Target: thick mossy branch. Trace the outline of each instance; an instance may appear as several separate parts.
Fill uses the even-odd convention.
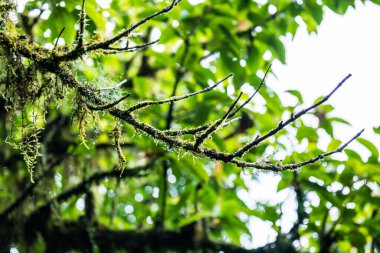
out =
[[[116,252],[215,252],[238,253],[268,253],[279,252],[273,249],[280,249],[280,252],[294,253],[296,252],[293,245],[287,241],[277,240],[267,245],[256,249],[247,249],[228,243],[222,242],[218,242],[202,237],[200,242],[194,240],[196,233],[196,223],[192,223],[186,226],[176,230],[165,230],[163,231],[155,229],[125,230],[117,230],[105,228],[99,224],[95,224],[92,230],[91,237],[83,224],[79,221],[67,221],[61,224],[55,224],[47,227],[43,230],[35,226],[26,227],[26,231],[33,234],[39,232],[48,243],[47,248],[47,252],[69,252],[73,251],[87,252],[93,242],[97,247],[98,251],[103,253]],[[46,212],[36,217],[37,222],[43,222],[44,214],[49,212],[45,211]],[[33,232],[34,227],[39,230]],[[32,226],[37,223],[31,223]]]
[[[56,58],[58,62],[65,61],[70,61],[75,60],[79,58],[88,52],[99,50],[106,51],[115,52],[115,48],[111,47],[114,43],[118,42],[122,39],[128,37],[131,33],[142,25],[154,18],[170,11],[177,5],[179,4],[181,0],[173,0],[171,4],[157,12],[149,16],[148,16],[134,24],[129,27],[115,36],[107,40],[101,42],[95,43],[78,48],[77,48],[72,51],[68,52],[68,53]]]
[[[107,110],[115,106],[130,96],[130,94],[128,94],[119,99],[114,102],[112,102],[108,104],[96,106],[92,105],[89,103],[86,104],[86,105],[90,110],[97,111],[102,111]]]
[[[125,167],[126,161],[126,159],[122,151],[120,143],[122,132],[122,128],[121,124],[118,123],[113,130],[114,139],[115,145],[117,152],[119,160],[119,165],[118,169],[122,171],[120,172],[123,173]]]
[[[278,126],[262,136],[259,136],[249,143],[232,153],[221,152],[204,146],[205,140],[219,128],[227,126],[228,120],[232,120],[234,116],[252,100],[262,86],[269,71],[269,66],[258,88],[249,99],[233,110],[238,103],[238,99],[233,102],[226,114],[212,123],[188,129],[170,130],[160,130],[139,120],[132,112],[152,106],[180,101],[202,93],[210,92],[218,85],[233,75],[231,74],[208,88],[182,96],[174,96],[170,98],[156,101],[143,101],[127,108],[120,108],[119,103],[125,99],[128,95],[114,102],[106,103],[97,90],[87,84],[79,82],[71,73],[68,62],[77,59],[87,52],[101,49],[103,54],[107,52],[135,50],[141,47],[149,46],[151,43],[144,44],[136,47],[117,48],[110,46],[122,39],[128,37],[130,33],[143,24],[156,17],[171,10],[181,1],[174,0],[170,5],[138,22],[112,38],[101,42],[95,42],[84,45],[83,38],[85,14],[84,9],[84,0],[80,17],[80,27],[78,45],[75,49],[66,53],[55,53],[53,56],[51,51],[44,49],[40,46],[20,40],[17,34],[0,30],[0,44],[3,50],[11,52],[19,58],[28,58],[39,73],[51,73],[57,76],[62,84],[76,91],[78,95],[76,114],[79,120],[80,134],[84,143],[85,130],[87,115],[92,111],[107,111],[116,119],[126,123],[156,140],[160,141],[174,150],[184,150],[192,153],[197,156],[204,157],[217,161],[229,162],[243,168],[250,167],[263,170],[280,171],[298,168],[312,163],[338,152],[342,151],[345,147],[362,133],[362,130],[350,140],[335,151],[325,153],[306,161],[287,165],[258,162],[246,162],[238,159],[253,148],[277,133],[296,120],[328,100],[343,84],[351,75],[346,77],[323,99],[309,107],[291,116],[288,120],[279,122]],[[114,130],[116,148],[118,152],[120,161],[124,162],[119,141],[121,133],[119,129]],[[191,141],[182,137],[186,134],[195,135],[195,140]],[[23,93],[16,90],[15,94],[22,97]],[[21,76],[25,80],[25,75]]]
[[[199,94],[199,92],[179,97],[175,97],[170,99],[145,103],[140,107],[138,105],[125,109],[121,109],[114,107],[109,108],[108,111],[117,118],[131,125],[136,129],[141,131],[175,149],[183,149],[191,152],[196,155],[220,161],[233,163],[243,168],[248,167],[253,167],[257,169],[276,171],[281,171],[289,169],[295,169],[314,162],[332,154],[333,153],[328,153],[318,156],[318,159],[314,158],[304,162],[286,165],[262,163],[256,162],[252,163],[239,160],[237,158],[243,155],[243,154],[262,141],[282,130],[285,126],[295,121],[295,120],[329,99],[334,92],[351,76],[349,75],[340,82],[334,90],[319,102],[290,117],[287,121],[279,123],[277,127],[262,137],[257,138],[252,142],[243,147],[234,153],[226,153],[199,146],[187,140],[178,139],[178,136],[169,135],[166,131],[162,131],[140,121],[133,116],[131,112],[143,107],[176,101],[187,98],[195,94]],[[87,100],[99,106],[103,103],[99,96],[97,96],[89,86],[80,83],[66,70],[58,66],[44,66],[47,70],[53,72],[60,78],[62,82],[67,84],[71,87],[76,88],[81,95]],[[202,129],[202,131],[210,128],[213,124],[200,127],[196,130]],[[206,90],[211,91],[211,87]],[[207,91],[199,91],[203,92]]]

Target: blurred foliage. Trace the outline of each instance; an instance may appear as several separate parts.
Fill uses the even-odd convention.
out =
[[[134,177],[109,176],[87,185],[86,190],[62,200],[56,198],[97,173],[113,170],[120,165],[112,134],[117,123],[105,112],[94,113],[85,121],[85,140],[81,140],[76,118],[72,119],[75,97],[70,91],[58,102],[50,103],[45,96],[33,104],[27,104],[13,116],[7,111],[3,100],[0,109],[1,122],[0,131],[0,213],[4,211],[24,193],[28,194],[20,206],[0,222],[0,250],[8,252],[11,245],[21,252],[43,252],[48,248],[48,243],[39,235],[31,242],[23,237],[24,224],[36,210],[53,200],[53,214],[50,225],[87,217],[88,196],[93,195],[94,215],[99,224],[110,229],[139,231],[156,228],[159,224],[168,230],[177,230],[200,221],[205,221],[209,239],[248,247],[256,226],[250,226],[253,217],[269,222],[278,235],[276,241],[289,240],[297,252],[353,252],[380,252],[380,218],[378,211],[380,204],[380,176],[378,147],[368,140],[360,138],[359,143],[369,151],[370,157],[364,160],[356,150],[345,149],[345,155],[333,157],[298,170],[272,175],[278,192],[289,192],[286,201],[293,201],[298,218],[294,222],[293,230],[285,230],[281,225],[282,203],[260,202],[251,197],[252,183],[260,179],[260,174],[253,169],[244,171],[234,166],[196,157],[191,154],[165,147],[148,138],[127,125],[122,126],[120,145],[126,161],[124,173],[128,173],[129,168],[151,164],[148,168]],[[199,90],[234,72],[234,77],[217,90],[188,99],[174,105],[172,128],[186,128],[208,123],[221,117],[244,84],[257,88],[264,72],[271,61],[287,62],[283,39],[294,36],[302,21],[310,32],[316,32],[326,7],[341,15],[355,5],[355,1],[309,0],[300,1],[286,0],[253,1],[239,0],[206,0],[194,5],[184,0],[168,14],[160,16],[143,25],[127,39],[131,45],[145,43],[160,38],[159,42],[148,48],[129,53],[110,55],[94,53],[76,61],[71,67],[79,80],[90,83],[97,88],[110,87],[127,78],[127,83],[117,90],[104,91],[104,97],[113,100],[121,94],[130,93],[131,97],[125,103],[171,97],[179,68],[182,73],[175,93],[179,95]],[[322,153],[336,149],[342,143],[334,138],[334,124],[349,124],[343,119],[331,116],[332,105],[322,105],[312,115],[308,115],[245,155],[246,161],[262,161],[287,163],[307,160]],[[59,44],[71,45],[76,40],[81,1],[57,1],[37,0],[27,2],[15,19],[19,32],[26,34],[26,39],[51,49],[64,26]],[[265,104],[265,110],[253,103],[245,109],[241,118],[212,136],[205,145],[221,151],[233,152],[259,134],[264,134],[306,102],[298,90],[287,91],[299,102],[294,106],[284,106],[278,94],[264,86],[259,93]],[[107,38],[167,5],[166,1],[146,0],[95,1],[87,0],[85,7],[88,19],[85,34],[85,42]],[[5,142],[18,143],[29,133],[41,139],[34,175],[35,183],[31,184],[27,165],[18,150]],[[152,107],[139,113],[139,119],[165,130],[168,105]],[[15,229],[10,233],[7,220],[12,220]],[[7,86],[1,83],[0,92],[4,93]],[[328,141],[328,145],[322,145],[320,140]],[[163,161],[168,161],[166,170]]]

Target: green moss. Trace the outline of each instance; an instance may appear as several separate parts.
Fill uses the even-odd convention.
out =
[[[0,95],[5,99],[8,118],[12,125],[12,132],[19,131],[19,134],[13,134],[7,138],[7,143],[19,150],[23,156],[33,183],[33,174],[40,152],[41,145],[39,141],[39,136],[44,126],[34,114],[38,110],[42,118],[49,103],[54,103],[58,100],[64,98],[67,92],[67,88],[63,88],[62,84],[55,74],[47,71],[38,64],[50,56],[49,51],[37,45],[23,41],[17,33],[15,28],[11,22],[7,22],[7,27],[6,31],[0,31],[0,66],[2,70],[0,76]],[[24,57],[16,52],[22,52],[26,55],[33,55],[30,59]],[[86,123],[81,120],[82,127]]]
[[[117,152],[119,160],[119,171],[120,169],[122,174],[123,173],[126,163],[126,159],[121,149],[120,144],[121,137],[122,133],[122,125],[119,123],[118,122],[113,130],[114,139]]]

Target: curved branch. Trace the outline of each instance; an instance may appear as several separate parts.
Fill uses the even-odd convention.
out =
[[[175,102],[189,98],[196,95],[210,91],[217,87],[218,85],[227,79],[233,76],[233,74],[229,74],[229,75],[211,86],[202,90],[185,95],[172,97],[168,99],[155,101],[146,101],[136,104],[136,105],[129,108],[124,112],[129,113],[144,108],[149,106],[158,105]]]
[[[104,105],[95,106],[88,103],[85,105],[91,110],[97,111],[102,110],[106,110],[111,108],[115,106],[130,96],[130,94],[128,94],[119,99],[114,102]]]
[[[91,238],[85,226],[80,221],[67,221],[61,224],[57,224],[44,228],[37,226],[38,222],[34,223],[32,228],[26,228],[29,230],[34,229],[41,233],[47,244],[47,252],[64,252],[76,250],[86,253],[92,243],[98,246],[100,252],[115,252],[119,251],[138,252],[159,252],[166,250],[177,252],[189,251],[194,252],[201,251],[237,253],[268,253],[273,252],[273,248],[279,247],[285,250],[284,252],[296,252],[289,242],[286,246],[283,241],[277,241],[269,244],[263,247],[255,249],[246,249],[240,246],[221,242],[217,242],[202,238],[200,242],[194,240],[196,231],[192,228],[193,224],[178,230],[165,230],[163,231],[155,229],[125,230],[115,230],[103,227],[96,224],[92,227]],[[39,219],[45,218],[40,215]],[[37,231],[31,231],[32,234]]]
[[[68,154],[64,154],[63,156],[51,163],[50,164],[49,168],[39,177],[37,177],[34,181],[34,183],[31,183],[22,193],[12,204],[3,211],[0,214],[0,221],[5,221],[5,218],[14,211],[21,206],[28,197],[32,195],[35,189],[39,184],[43,178],[50,174],[51,170],[59,164],[67,155]]]
[[[203,131],[207,129],[212,125],[217,123],[219,121],[217,120],[212,123],[192,128],[183,129],[177,130],[165,130],[165,134],[172,136],[178,136],[192,134],[190,135],[196,134]],[[239,106],[236,110],[231,113],[230,113],[226,119],[231,119],[229,122],[225,122],[221,127],[223,127],[227,126],[232,122],[236,120],[236,119],[232,119],[235,115],[250,102],[253,98],[258,92],[264,83],[267,75],[271,67],[271,64],[267,69],[267,70],[257,89],[251,96],[251,97]]]
[[[85,25],[86,15],[85,8],[85,4],[86,0],[82,0],[82,3],[80,15],[79,25],[78,42],[76,48],[77,49],[82,48],[83,44],[84,33]]]
[[[78,48],[77,48],[65,55],[54,58],[58,61],[71,61],[77,59],[86,53],[92,51],[103,49],[108,50],[110,45],[111,45],[130,35],[136,29],[150,20],[158,16],[168,12],[172,10],[175,6],[179,4],[181,0],[173,0],[172,3],[159,11],[139,21],[110,39],[105,41]]]
[[[336,153],[342,152],[349,144],[361,135],[364,131],[364,129],[363,129],[359,132],[353,137],[348,141],[342,145],[337,149],[333,151],[321,154],[313,158],[303,162],[295,163],[286,165],[265,163],[257,162],[251,162],[253,163],[241,161],[235,158],[230,162],[234,163],[240,167],[244,168],[245,167],[251,167],[263,170],[276,171],[278,171],[293,170],[316,162],[323,159]]]
[[[149,46],[154,44],[158,42],[159,40],[158,38],[157,40],[150,42],[135,46],[131,47],[119,48],[110,47],[106,48],[109,50],[113,50],[111,52],[107,52],[107,54],[121,53],[124,52],[133,52],[139,49],[149,47]]]
[[[230,114],[228,118],[232,118],[243,108],[249,103],[258,92],[262,86],[264,84],[268,73],[271,68],[272,64],[270,64],[266,71],[264,76],[261,81],[258,88],[256,90],[249,98],[233,112]]]
[[[241,92],[237,98],[230,107],[228,111],[225,113],[223,117],[214,123],[208,128],[197,138],[196,139],[194,146],[197,149],[205,140],[209,136],[214,132],[215,132],[220,125],[222,125],[231,113],[235,106],[237,104],[243,93]]]
[[[280,131],[286,126],[293,122],[297,119],[304,115],[308,112],[317,107],[328,100],[348,79],[353,75],[349,74],[326,96],[321,100],[318,102],[307,108],[302,110],[296,114],[292,114],[290,118],[284,122],[280,121],[277,127],[271,130],[266,134],[263,136],[256,139],[250,143],[241,148],[234,153],[233,152],[233,157],[241,157],[252,148],[256,146],[263,141],[274,135]]]
[[[165,100],[142,102],[125,110],[114,107],[107,108],[111,115],[133,126],[136,130],[140,130],[155,139],[161,141],[170,147],[181,149],[191,152],[197,156],[206,157],[215,160],[233,163],[240,167],[252,167],[263,170],[281,171],[299,168],[306,165],[311,164],[326,157],[342,150],[352,141],[359,136],[361,132],[340,148],[334,151],[320,155],[307,161],[289,165],[273,164],[254,162],[245,162],[237,159],[243,155],[252,148],[271,136],[275,135],[286,126],[305,114],[328,100],[343,84],[352,75],[350,74],[343,79],[331,92],[320,101],[292,116],[285,122],[279,122],[278,126],[270,131],[265,135],[261,137],[259,136],[253,141],[233,153],[220,152],[212,149],[199,146],[199,140],[194,143],[185,139],[176,138],[179,136],[173,135],[174,131],[171,131],[172,135],[169,135],[167,131],[161,131],[150,125],[142,122],[135,118],[132,114],[133,111],[149,106],[154,105],[176,102],[210,90],[216,87],[216,85],[231,76],[231,75],[214,85],[201,91],[178,97],[173,97]],[[0,33],[0,42],[5,42],[6,46],[17,53],[34,61],[38,65],[45,70],[56,74],[62,81],[62,82],[75,89],[89,101],[91,101],[95,104],[103,104],[102,99],[94,93],[92,89],[78,82],[69,72],[58,65],[60,63],[52,63],[43,59],[36,59],[29,49],[21,45],[12,45],[6,37],[4,33]],[[191,130],[198,130],[207,131],[213,124],[192,129]],[[230,118],[227,114],[226,119]]]

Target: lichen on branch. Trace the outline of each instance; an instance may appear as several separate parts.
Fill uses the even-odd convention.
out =
[[[7,29],[3,27],[12,27],[11,21],[5,18],[1,19],[0,37],[1,61],[9,65],[5,74],[1,78],[1,91],[14,112],[23,109],[26,103],[34,104],[39,97],[46,97],[53,98],[53,102],[66,96],[58,88],[59,84],[76,93],[74,116],[78,119],[79,130],[82,142],[85,145],[86,128],[88,124],[88,116],[96,112],[107,112],[114,117],[116,121],[131,125],[135,129],[164,144],[173,150],[190,152],[196,156],[208,158],[217,161],[234,164],[242,168],[250,167],[261,170],[280,171],[295,169],[310,164],[341,151],[361,134],[363,130],[358,133],[351,139],[335,150],[330,152],[321,154],[309,160],[289,164],[258,162],[248,162],[240,159],[247,153],[272,136],[276,135],[287,126],[325,102],[344,84],[351,75],[346,76],[328,95],[318,102],[290,116],[287,120],[279,122],[277,126],[262,136],[258,136],[248,143],[234,152],[228,153],[206,147],[205,140],[217,132],[219,128],[227,127],[235,115],[252,100],[264,83],[271,66],[269,66],[257,90],[247,101],[238,106],[238,102],[242,93],[233,101],[228,110],[221,118],[211,123],[192,128],[160,130],[153,126],[144,122],[137,116],[136,111],[163,104],[173,104],[203,93],[212,92],[217,86],[233,75],[231,74],[205,89],[181,96],[174,96],[166,99],[138,102],[131,106],[126,106],[120,102],[129,99],[129,94],[113,101],[105,100],[91,83],[78,80],[73,62],[89,52],[96,52],[101,55],[131,52],[148,47],[157,41],[149,42],[135,46],[116,47],[122,39],[128,39],[131,33],[142,25],[160,15],[167,13],[179,4],[180,0],[175,0],[169,5],[153,14],[142,19],[109,39],[98,41],[86,41],[84,36],[86,15],[85,8],[85,1],[83,0],[79,20],[79,31],[77,44],[51,50],[46,49],[39,45],[22,40],[16,29]],[[119,159],[121,169],[124,168],[126,160],[120,147],[120,140],[122,132],[122,127],[118,124],[113,131],[116,149]],[[38,154],[38,136],[33,134],[23,154],[29,157]],[[35,164],[35,157],[34,160],[26,160],[28,164]],[[185,135],[192,135],[194,139],[190,140]],[[53,97],[51,91],[55,92]]]

